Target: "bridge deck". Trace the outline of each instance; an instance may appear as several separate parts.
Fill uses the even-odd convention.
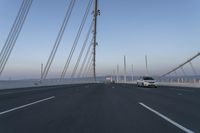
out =
[[[189,131],[200,132],[200,90],[196,88],[165,87],[153,88],[139,88],[133,85],[113,84],[86,84],[82,85],[74,85],[51,87],[46,87],[28,90],[24,89],[16,90],[10,90],[0,91],[0,132],[5,133],[60,133],[117,133],[150,132],[167,133]]]

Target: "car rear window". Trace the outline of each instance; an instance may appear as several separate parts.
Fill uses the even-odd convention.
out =
[[[143,77],[144,80],[155,80],[151,77]]]

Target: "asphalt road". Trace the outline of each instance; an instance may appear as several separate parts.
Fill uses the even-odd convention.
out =
[[[200,89],[196,88],[165,87],[151,88],[139,88],[133,85],[113,84],[85,84],[83,85],[73,85],[37,88],[12,90],[6,90],[0,91],[0,133],[172,133],[193,132],[200,133]]]

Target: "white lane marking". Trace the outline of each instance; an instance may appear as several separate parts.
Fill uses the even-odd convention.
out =
[[[174,89],[174,90],[177,90],[177,91],[194,92],[194,90],[186,90],[186,89]],[[173,89],[172,89],[173,90]]]
[[[145,108],[149,110],[157,115],[170,123],[182,130],[187,133],[195,133],[191,130],[186,128],[174,121],[160,113],[155,110],[140,102],[139,104]]]
[[[27,104],[17,107],[11,109],[1,112],[0,111],[0,115],[2,115],[10,112],[24,108],[32,105],[46,101],[52,99],[56,97],[54,96],[47,98],[36,101],[31,103]]]

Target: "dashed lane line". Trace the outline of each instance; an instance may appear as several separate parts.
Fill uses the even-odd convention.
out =
[[[52,96],[50,97],[36,101],[31,103],[20,106],[14,108],[1,112],[0,111],[0,115],[1,115],[11,112],[24,108],[25,108],[32,105],[43,102],[49,100],[56,98],[54,97],[56,96]]]

